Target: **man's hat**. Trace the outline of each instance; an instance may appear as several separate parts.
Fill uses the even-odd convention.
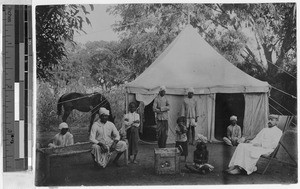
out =
[[[99,110],[99,114],[102,115],[102,114],[107,115],[109,115],[109,110],[105,109],[107,108],[101,107]]]
[[[278,121],[279,117],[279,116],[274,114],[270,114],[269,117],[269,119],[277,119]]]
[[[64,122],[62,122],[59,126],[59,130],[63,129],[64,128],[68,128],[68,124]]]
[[[189,88],[188,88],[187,92],[190,93],[194,93],[194,89],[191,87]]]
[[[230,118],[230,121],[234,120],[237,121],[237,116],[232,115]]]
[[[159,92],[160,91],[166,91],[166,87],[164,86],[160,86]]]

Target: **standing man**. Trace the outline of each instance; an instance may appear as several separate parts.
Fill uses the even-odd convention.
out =
[[[108,110],[104,108],[100,108],[99,111],[100,119],[95,122],[92,126],[89,139],[93,143],[91,152],[93,160],[95,164],[96,165],[105,168],[107,164],[109,161],[111,154],[113,151],[117,151],[118,154],[116,156],[113,162],[116,166],[120,166],[117,162],[120,157],[125,150],[127,149],[127,145],[124,141],[120,141],[120,136],[118,131],[115,126],[112,122],[108,121],[109,114],[109,110]]]
[[[195,139],[195,128],[197,125],[197,123],[199,115],[198,105],[196,100],[197,99],[193,98],[194,93],[194,89],[192,88],[190,88],[187,90],[188,94],[187,98],[184,99],[181,110],[181,116],[187,117],[186,118],[186,125],[188,129],[187,136],[188,140],[190,143],[190,144],[194,145]],[[190,141],[190,133],[192,130],[192,141]]]
[[[257,170],[256,164],[261,155],[265,154],[268,155],[272,153],[278,144],[282,135],[282,131],[277,127],[278,116],[274,115],[269,115],[268,127],[262,129],[253,140],[248,143],[240,143],[237,147],[232,157],[228,167],[227,172],[234,175],[239,174],[244,170],[248,175]]]
[[[158,147],[161,148],[165,148],[168,135],[168,112],[170,108],[170,105],[166,97],[165,96],[166,88],[165,86],[161,86],[159,91],[159,95],[155,98],[153,105],[153,110],[156,114],[157,115],[156,119],[157,123],[157,131]]]
[[[240,143],[242,143],[246,140],[244,139],[246,138],[242,137],[241,127],[238,125],[237,124],[237,116],[232,115],[230,118],[231,126],[230,124],[227,128],[227,137],[223,137],[223,140],[227,145],[232,146],[236,146]]]

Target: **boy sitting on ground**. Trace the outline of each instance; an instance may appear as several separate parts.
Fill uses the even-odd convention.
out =
[[[240,143],[242,143],[246,140],[244,139],[246,138],[242,137],[241,127],[238,125],[237,124],[237,116],[232,115],[230,118],[231,126],[230,124],[227,128],[227,137],[223,137],[223,140],[227,145],[232,146],[236,146]]]
[[[190,171],[195,173],[206,174],[212,171],[214,168],[213,166],[207,163],[208,161],[209,152],[208,152],[206,144],[202,141],[198,141],[196,146],[196,150],[194,152],[194,161],[193,165],[187,165],[186,163],[185,167],[190,170]]]

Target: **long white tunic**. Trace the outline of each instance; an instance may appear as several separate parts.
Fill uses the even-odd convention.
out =
[[[106,153],[102,153],[99,145],[96,145],[100,142],[105,145],[106,145],[108,149],[110,148],[114,140],[120,140],[120,136],[118,131],[113,123],[108,121],[104,124],[99,121],[101,120],[97,120],[92,126],[90,136],[89,138],[92,143],[94,143],[92,147],[92,151],[91,153],[95,156],[95,160],[100,166],[105,167],[109,161],[111,154],[110,150]],[[125,142],[123,141],[119,141],[116,146],[116,151],[118,152],[122,152],[126,150],[127,146]]]
[[[194,97],[190,98],[187,97],[186,99],[185,97],[181,108],[181,116],[183,116],[189,119],[191,118],[195,119],[198,115],[199,117],[199,109],[196,99]]]
[[[268,155],[272,153],[276,147],[282,135],[282,131],[278,128],[275,126],[271,128],[265,128],[261,130],[253,140],[249,143],[242,143],[238,145],[233,155],[229,164],[229,167],[235,166],[239,166],[246,170],[246,171],[248,175],[257,170],[256,165],[257,162],[260,156],[264,154]],[[254,145],[258,145],[259,146],[254,146]]]
[[[66,132],[65,135],[63,135],[60,133],[56,134],[53,138],[53,143],[51,143],[50,142],[49,147],[62,147],[67,146],[75,144],[74,143],[73,135],[69,132]]]
[[[139,127],[140,125],[140,123],[134,123],[134,121],[140,121],[140,115],[135,112],[132,113],[130,112],[124,115],[124,123],[126,128],[128,128],[130,126]]]

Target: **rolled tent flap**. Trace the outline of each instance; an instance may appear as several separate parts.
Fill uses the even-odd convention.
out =
[[[244,94],[245,102],[244,122],[243,123],[244,127],[243,128],[243,136],[247,139],[252,139],[256,136],[259,131],[266,127],[267,122],[268,110],[268,94],[266,93],[257,93],[255,94]]]
[[[158,94],[138,94],[137,92],[136,96],[136,100],[144,103],[144,106],[146,106],[152,102],[157,95]]]

